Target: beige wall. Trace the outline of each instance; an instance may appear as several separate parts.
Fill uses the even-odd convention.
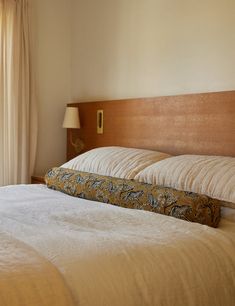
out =
[[[42,173],[49,167],[60,164],[65,161],[66,139],[65,131],[61,127],[65,104],[69,101],[79,101],[102,99],[152,96],[198,92],[215,91],[235,89],[235,0],[106,0],[31,0],[35,6],[35,22],[36,44],[35,52],[39,109],[39,133],[36,168],[36,173]]]
[[[70,1],[66,0],[33,0],[34,40],[35,51],[34,56],[36,72],[36,78],[39,118],[39,126],[38,143],[35,174],[43,174],[49,168],[53,166],[59,165],[65,161],[66,153],[66,130],[62,128],[63,117],[66,103],[70,101],[71,83],[70,77],[71,69],[71,50],[70,46],[71,22],[70,13],[71,15]]]
[[[151,96],[235,89],[235,0],[119,0],[73,0],[72,55],[72,96],[74,100],[85,100]]]

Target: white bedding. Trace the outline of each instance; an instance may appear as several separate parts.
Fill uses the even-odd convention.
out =
[[[156,305],[171,306],[204,306],[233,306],[235,301],[235,222],[223,219],[217,229],[153,213],[126,209],[104,204],[79,199],[48,189],[42,185],[0,187],[0,306],[45,306],[75,305],[84,306],[152,306]]]

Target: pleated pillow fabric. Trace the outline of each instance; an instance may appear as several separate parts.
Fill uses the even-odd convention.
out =
[[[181,155],[179,156],[171,157],[165,160],[160,161],[146,168],[138,174],[136,175],[135,179],[141,182],[160,185],[173,188],[180,190],[193,192],[201,194],[227,202],[228,206],[235,208],[235,157],[206,156],[194,155]]]
[[[102,147],[91,150],[85,153],[78,156],[61,166],[61,167],[74,170],[93,173],[103,175],[115,177],[128,179],[132,179],[142,170],[152,164],[163,159],[170,157],[168,154],[160,152],[148,150],[141,149],[120,147],[113,146],[111,147]]]

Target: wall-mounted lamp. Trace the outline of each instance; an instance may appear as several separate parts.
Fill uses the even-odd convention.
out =
[[[63,128],[72,129],[80,129],[80,124],[79,111],[78,107],[72,107],[68,106],[70,107],[66,107],[65,116],[64,114]],[[69,135],[71,144],[74,148],[77,154],[81,152],[83,150],[84,146],[84,142],[80,139],[78,138],[74,141],[73,142],[72,131],[70,131]]]

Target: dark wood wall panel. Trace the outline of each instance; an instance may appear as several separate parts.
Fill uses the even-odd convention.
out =
[[[235,91],[224,92],[196,94],[151,98],[105,101],[82,103],[74,103],[69,105],[79,107],[82,129],[72,131],[74,138],[78,136],[83,139],[86,145],[85,151],[95,147],[115,145],[151,149],[167,152],[173,154],[198,154],[235,156]],[[99,108],[104,110],[104,132],[101,136],[96,133],[96,112]],[[68,160],[76,155],[73,148],[68,141]]]

